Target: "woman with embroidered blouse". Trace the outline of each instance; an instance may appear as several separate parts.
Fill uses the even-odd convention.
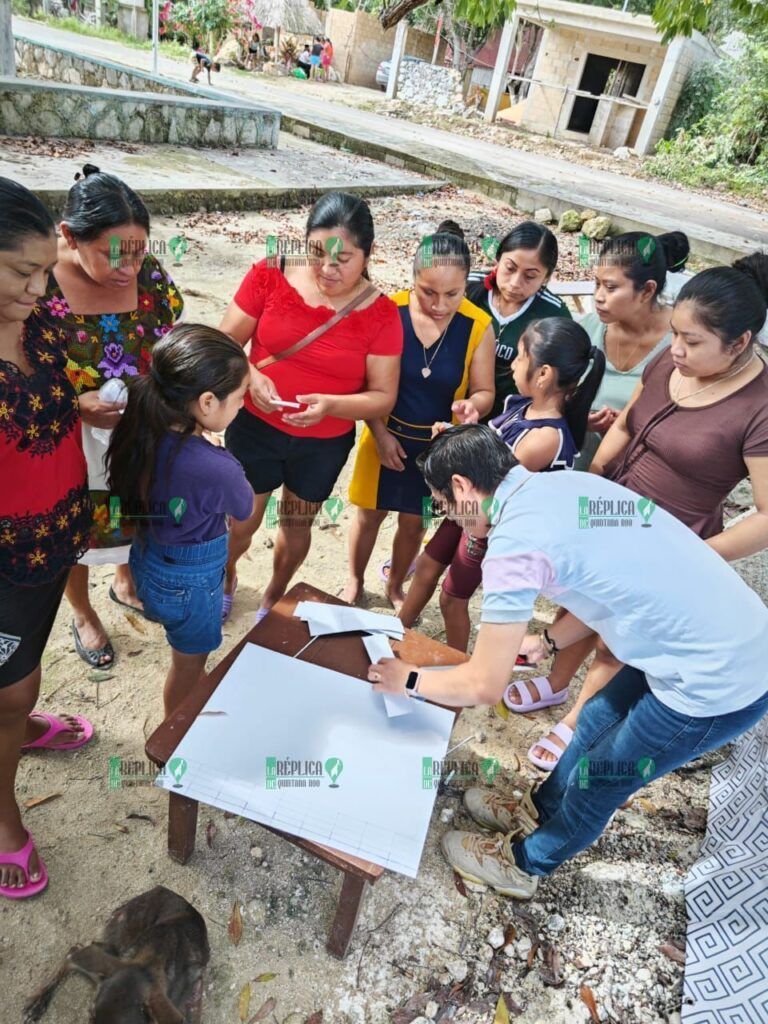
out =
[[[130,543],[132,495],[108,495],[104,461],[111,430],[118,424],[124,403],[122,382],[149,371],[152,348],[180,316],[183,302],[176,287],[155,256],[146,252],[150,226],[149,215],[141,198],[122,181],[88,164],[67,196],[60,231],[57,266],[50,276],[41,307],[49,339],[66,347],[68,354],[66,372],[79,397],[83,428],[83,441],[94,508],[90,550],[70,574],[66,595],[73,610],[72,632],[78,655],[93,668],[109,668],[116,654],[89,596],[89,565],[116,564],[109,597],[134,614],[143,614],[127,564]]]
[[[368,281],[367,268],[374,237],[373,218],[364,198],[335,191],[322,196],[311,209],[306,228],[305,251],[294,256],[271,256],[253,266],[242,282],[219,327],[244,346],[251,341],[252,382],[244,407],[227,430],[226,445],[242,463],[257,498],[255,514],[246,523],[232,523],[224,612],[228,616],[236,584],[236,565],[260,524],[273,491],[282,488],[272,577],[262,595],[259,619],[279,600],[310,549],[311,526],[322,504],[329,499],[355,441],[355,420],[370,420],[388,415],[395,403],[404,335],[397,306]]]
[[[94,731],[83,717],[32,712],[40,689],[42,656],[59,607],[70,567],[88,546],[91,515],[77,398],[66,372],[66,352],[44,327],[39,300],[46,288],[46,278],[57,259],[54,221],[40,201],[23,186],[0,177],[0,479],[4,483],[0,495],[0,898],[20,899],[36,895],[46,887],[49,875],[24,824],[13,793],[20,754],[27,749],[70,750],[88,743]]]

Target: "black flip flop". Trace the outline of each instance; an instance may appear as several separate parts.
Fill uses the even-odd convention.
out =
[[[86,649],[83,645],[76,626],[74,620],[72,622],[72,630],[77,653],[82,660],[91,667],[100,670],[107,670],[113,667],[115,660],[115,651],[109,639],[106,644],[97,650]],[[101,659],[106,656],[110,657],[110,661],[102,664]]]
[[[151,621],[142,609],[140,609],[126,602],[121,601],[117,596],[112,586],[110,586],[108,591],[110,599],[115,603],[119,605],[126,610],[148,621]]]

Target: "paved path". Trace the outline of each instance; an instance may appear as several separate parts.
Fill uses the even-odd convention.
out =
[[[524,209],[550,198],[556,207],[565,203],[578,207],[595,207],[621,221],[656,232],[680,229],[688,233],[697,251],[726,258],[726,250],[744,253],[759,247],[768,248],[768,216],[749,207],[639,179],[481,141],[332,102],[332,86],[328,86],[328,98],[314,96],[295,87],[303,83],[275,81],[233,73],[226,69],[212,80],[220,92],[243,96],[254,102],[270,105],[309,129],[343,134],[351,144],[372,146],[372,153],[386,151],[392,158],[417,159],[429,165],[437,176],[456,181],[467,175],[477,175],[498,186],[498,194]],[[14,29],[24,35],[148,70],[152,53],[105,40],[77,35],[24,19],[14,19]],[[159,72],[185,81],[188,65],[161,56]]]

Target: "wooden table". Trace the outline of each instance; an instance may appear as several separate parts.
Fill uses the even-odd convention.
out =
[[[151,736],[146,745],[147,756],[157,765],[164,766],[246,643],[253,643],[291,657],[301,650],[309,639],[307,625],[293,614],[299,601],[317,601],[339,605],[343,602],[307,584],[296,584],[262,621],[256,625],[207,677],[193,686],[183,704]],[[334,849],[259,823],[263,827],[342,871],[343,878],[339,902],[327,943],[328,952],[340,958],[345,956],[360,910],[367,886],[376,882],[385,871],[381,866]],[[367,681],[369,661],[359,633],[318,637],[301,655],[301,659]],[[180,794],[169,791],[168,848],[170,857],[181,864],[186,863],[194,851],[199,802]],[[420,665],[453,665],[467,661],[466,654],[407,629],[403,641],[394,641],[394,649],[405,661]]]

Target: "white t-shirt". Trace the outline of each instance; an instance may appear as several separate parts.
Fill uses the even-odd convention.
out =
[[[495,492],[488,549],[483,564],[482,622],[503,623],[529,621],[538,594],[550,598],[597,631],[617,659],[644,672],[654,696],[673,710],[696,717],[712,717],[743,709],[768,692],[768,609],[731,567],[702,540],[676,518],[622,486],[589,473],[531,473],[517,465]]]

